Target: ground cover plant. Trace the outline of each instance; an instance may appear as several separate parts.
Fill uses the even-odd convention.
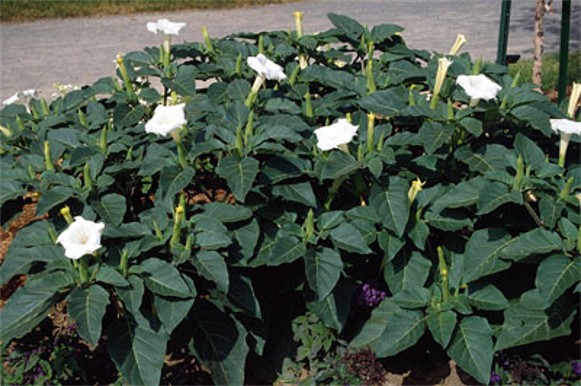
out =
[[[552,103],[533,86],[509,75],[506,67],[472,59],[461,51],[462,35],[446,55],[408,48],[397,25],[383,24],[368,28],[344,15],[328,14],[334,28],[317,34],[302,35],[299,12],[294,32],[241,33],[224,38],[172,45],[169,38],[186,25],[163,20],[146,25],[164,43],[117,57],[117,74],[49,102],[21,93],[24,103],[9,104],[0,111],[2,179],[0,201],[4,229],[32,201],[36,202],[36,219],[18,231],[0,268],[0,286],[23,274],[27,282],[10,296],[0,315],[3,353],[36,335],[55,309],[63,311],[68,336],[77,334],[85,344],[78,352],[107,358],[120,376],[106,383],[158,384],[168,365],[168,355],[187,351],[208,369],[215,384],[237,384],[288,379],[297,365],[310,371],[308,382],[325,383],[344,382],[373,384],[383,373],[376,360],[395,356],[429,339],[479,383],[499,383],[498,355],[507,350],[570,335],[579,308],[581,235],[578,84],[560,107]],[[55,371],[64,382],[83,365],[71,360]],[[37,380],[48,376],[37,351],[34,362]],[[15,379],[31,375],[21,365]],[[12,363],[30,363],[13,352]],[[562,378],[576,379],[570,367]]]

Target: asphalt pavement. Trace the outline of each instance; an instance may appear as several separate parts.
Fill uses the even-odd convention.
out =
[[[38,90],[41,96],[50,99],[55,90],[53,83],[70,84],[80,86],[92,83],[102,77],[115,75],[114,57],[119,54],[161,44],[162,38],[146,30],[146,23],[161,18],[188,23],[173,42],[202,41],[201,27],[206,26],[211,37],[222,37],[235,32],[252,32],[294,29],[293,11],[304,11],[304,33],[312,33],[333,27],[326,15],[330,12],[347,15],[370,27],[382,23],[398,24],[404,28],[402,35],[409,47],[447,53],[459,33],[465,34],[467,41],[463,48],[474,58],[481,56],[487,60],[495,60],[502,0],[312,0],[293,3],[234,9],[187,11],[71,19],[57,19],[15,24],[5,23],[0,25],[0,102],[17,92],[31,88]],[[525,58],[533,56],[535,0],[517,0],[512,2],[508,49],[508,54],[517,54]],[[545,52],[558,52],[560,39],[561,1],[555,0],[553,12],[545,17]],[[573,0],[570,50],[581,50],[581,0]]]

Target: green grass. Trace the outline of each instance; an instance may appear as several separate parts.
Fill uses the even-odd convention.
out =
[[[278,3],[292,2],[292,0],[172,0],[0,0],[0,22],[20,22],[44,19],[100,16],[148,12],[164,12],[191,9],[207,9],[240,7]]]
[[[543,59],[542,77],[543,79],[542,90],[545,92],[550,91],[557,88],[559,73],[559,54],[544,54]],[[532,77],[533,59],[521,59],[516,63],[508,66],[510,75],[514,77],[520,70],[521,81],[526,82],[532,82]],[[570,53],[568,63],[568,69],[567,84],[570,85],[574,82],[581,83],[581,52],[576,52],[574,53]]]

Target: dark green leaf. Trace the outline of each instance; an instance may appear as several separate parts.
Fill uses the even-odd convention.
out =
[[[219,385],[244,385],[244,374],[246,359],[249,350],[246,341],[247,334],[244,328],[236,321],[207,301],[196,301],[192,312],[194,316],[192,321],[193,327],[192,334],[193,338],[190,347],[196,356],[210,371],[214,382]]]
[[[513,239],[504,246],[500,252],[500,256],[515,261],[519,261],[532,255],[547,253],[562,248],[563,242],[557,233],[540,228],[536,228],[528,232],[524,233]]]
[[[455,334],[451,344],[447,351],[449,356],[456,361],[459,366],[481,383],[488,384],[490,380],[490,373],[492,366],[493,352],[492,331],[486,319],[475,316],[471,316],[462,319]]]
[[[427,321],[427,325],[435,341],[439,343],[442,348],[446,349],[449,343],[457,323],[457,314],[450,310],[445,311],[434,311],[429,313],[426,320]]]
[[[399,237],[403,236],[409,217],[409,201],[408,194],[409,186],[406,180],[399,177],[390,177],[388,187],[381,186],[377,184],[372,187],[370,195],[370,205],[375,210],[383,225],[394,232]]]
[[[581,280],[581,262],[579,257],[574,258],[570,258],[563,255],[554,255],[545,259],[539,264],[535,281],[535,285],[538,290],[539,296],[549,305],[558,298],[568,289]]]
[[[258,172],[259,163],[256,159],[246,157],[241,159],[234,156],[230,156],[221,159],[216,170],[217,174],[226,180],[227,184],[238,201],[244,202],[246,196],[250,190]]]
[[[67,310],[68,315],[76,322],[80,336],[94,347],[96,347],[101,336],[102,326],[102,319],[105,314],[107,305],[110,303],[109,294],[104,288],[95,284],[88,287],[79,287],[74,289],[67,298],[68,303]]]
[[[472,292],[468,296],[470,304],[477,308],[482,309],[480,310],[495,311],[503,310],[508,306],[508,302],[502,292],[498,288],[491,284],[489,284],[482,288]]]
[[[329,295],[337,283],[342,269],[343,269],[343,263],[339,254],[333,250],[328,248],[324,248],[316,251],[308,251],[304,257],[305,269],[306,277],[310,287],[316,294],[318,299],[323,299]]]
[[[228,293],[229,283],[229,273],[224,259],[222,255],[215,251],[201,251],[194,255],[191,260],[200,275],[208,280],[213,281],[220,290],[224,293]]]
[[[338,248],[350,252],[364,254],[368,254],[372,252],[365,241],[359,230],[349,223],[342,223],[342,224],[330,231],[330,235],[334,245]]]
[[[95,207],[95,209],[99,215],[104,221],[106,224],[111,225],[117,226],[121,224],[125,215],[126,209],[126,198],[118,194],[109,194],[100,198],[99,202]]]
[[[491,212],[503,204],[511,202],[513,203],[522,204],[522,195],[520,192],[512,191],[504,184],[496,182],[493,182],[486,185],[486,188],[481,191],[478,203],[477,202],[478,215],[483,215]]]
[[[440,123],[429,121],[427,121],[422,124],[419,131],[419,135],[422,142],[427,153],[432,153],[439,149],[443,145],[449,142],[451,138],[455,131],[454,126],[450,125],[445,125]]]

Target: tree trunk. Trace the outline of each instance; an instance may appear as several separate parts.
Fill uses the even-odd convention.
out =
[[[542,64],[543,60],[542,58],[544,47],[543,48],[544,35],[543,18],[545,11],[545,0],[536,0],[535,20],[534,29],[535,34],[534,43],[534,57],[532,78],[532,82],[536,84],[540,87],[542,86]]]

